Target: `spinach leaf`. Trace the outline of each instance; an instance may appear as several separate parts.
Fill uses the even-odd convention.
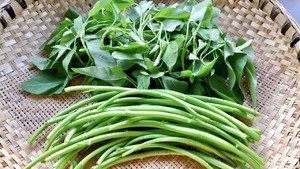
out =
[[[103,67],[112,67],[117,65],[116,61],[113,58],[111,54],[107,51],[100,49],[100,45],[101,41],[97,36],[88,36],[85,38],[85,42],[87,46],[88,50],[88,51],[92,57],[94,61],[96,66]]]
[[[50,95],[54,94],[53,91],[50,90],[55,89],[56,92],[54,93],[59,93],[63,90],[60,91],[57,91],[57,87],[62,88],[60,87],[64,88],[65,84],[66,77],[63,75],[56,72],[54,72],[51,70],[44,70],[42,71],[34,77],[22,83],[20,86],[22,89],[33,94],[39,94]]]
[[[234,48],[232,42],[228,41],[226,41],[224,51],[224,61],[227,67],[226,67],[227,69],[229,81],[230,86],[232,89],[235,84],[236,82],[236,76],[234,71],[229,61],[230,55],[231,57],[234,53]]]
[[[112,57],[119,60],[143,60],[143,56],[140,54],[133,54],[117,51],[116,51],[112,53]]]
[[[132,9],[129,13],[129,15],[128,13],[130,19],[134,22],[144,14],[153,4],[153,2],[151,1],[142,1],[139,3],[140,4],[136,6],[132,8]]]
[[[181,27],[181,28],[178,29],[177,31],[181,29],[182,28],[183,24],[185,23],[183,21],[176,19],[166,19],[163,21],[164,29],[167,31],[172,32],[174,31],[179,27]]]
[[[212,4],[211,0],[205,0],[193,6],[191,13],[191,15],[189,19],[191,21],[199,21],[201,24],[201,26],[206,27],[210,26],[210,22],[212,15],[213,8],[212,10]]]
[[[171,77],[167,76],[163,76],[161,77],[164,88],[167,89],[177,91],[182,93],[186,93],[186,92],[188,88],[188,83],[185,81],[181,81]]]
[[[111,84],[112,85],[117,86],[121,86],[125,83],[126,79],[126,76],[121,67],[117,66],[111,67],[105,67],[89,66],[91,67],[77,68],[72,68],[72,70],[76,73],[82,74],[83,75],[88,76],[102,80]]]
[[[100,0],[102,1],[97,1],[93,8],[89,11],[88,16],[90,17],[98,13],[101,9],[106,7],[108,4],[112,2],[112,0]]]
[[[148,89],[150,85],[150,76],[148,75],[141,74],[137,76],[137,81],[138,85],[137,88],[140,89]]]
[[[198,60],[194,61],[192,74],[193,74],[194,77],[204,77],[208,75],[209,75],[212,70],[214,66],[214,65],[218,59],[218,57],[214,58],[212,61],[204,60]]]
[[[218,96],[224,99],[232,101],[235,101],[233,94],[226,84],[224,80],[219,76],[215,74],[214,75],[207,78],[208,84],[211,90],[215,92]]]
[[[236,44],[238,49],[243,51],[247,56],[247,63],[246,63],[244,72],[246,77],[250,93],[252,102],[252,104],[255,108],[256,104],[256,94],[257,82],[257,78],[254,65],[254,51],[251,45],[251,41],[246,42],[244,39],[240,38],[237,40],[237,44]]]
[[[64,32],[68,30],[68,26],[69,27],[73,25],[73,22],[71,20],[67,19],[66,19],[61,22],[60,23],[57,28],[53,31],[48,39],[41,45],[39,49],[41,50],[45,50],[49,52],[51,51],[51,47],[58,41],[59,41],[62,36],[64,33]]]
[[[182,9],[178,8],[166,7],[167,8],[163,8],[158,12],[154,15],[155,20],[156,19],[188,19],[190,16],[190,12],[188,12]]]
[[[79,17],[80,15],[80,14],[77,10],[72,7],[69,7],[66,13],[65,14],[65,18],[67,18],[71,20],[73,20]]]
[[[163,61],[167,66],[169,70],[173,70],[172,69],[176,62],[178,58],[178,46],[176,42],[174,41],[173,41],[169,43],[168,42],[166,50],[162,58]]]
[[[74,56],[74,55],[76,51],[76,47],[75,47],[71,50],[69,50],[62,62],[62,65],[66,73],[69,73],[69,66],[73,56]]]
[[[37,56],[32,58],[31,57],[31,62],[40,70],[45,70],[48,63],[48,59],[44,57]]]

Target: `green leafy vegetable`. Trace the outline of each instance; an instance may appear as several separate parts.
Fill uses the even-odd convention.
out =
[[[155,88],[164,88],[189,93],[196,93],[217,96],[238,102],[243,103],[245,97],[244,93],[246,89],[242,89],[243,77],[246,78],[253,105],[256,105],[256,88],[257,82],[254,64],[254,52],[250,41],[239,39],[235,42],[231,41],[217,25],[220,10],[212,5],[212,0],[204,0],[198,3],[193,0],[169,5],[160,4],[156,5],[153,1],[142,1],[137,4],[132,0],[100,0],[93,7],[86,18],[82,16],[71,7],[66,13],[66,19],[60,23],[40,49],[48,51],[49,55],[47,59],[38,57],[33,59],[33,63],[39,70],[50,70],[46,74],[53,74],[63,71],[65,75],[64,83],[68,84],[69,80],[80,75],[86,77],[84,84],[100,83],[120,86],[137,87],[142,89]],[[54,88],[50,85],[42,90],[50,95],[63,90],[49,90]],[[191,87],[198,87],[202,89],[192,91]],[[34,82],[26,81],[27,85]]]

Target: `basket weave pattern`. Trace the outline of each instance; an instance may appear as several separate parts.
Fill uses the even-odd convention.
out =
[[[222,10],[219,23],[222,30],[228,32],[228,36],[234,39],[241,37],[252,39],[255,52],[255,62],[258,79],[258,104],[257,108],[262,114],[255,119],[254,126],[262,130],[263,135],[260,142],[252,145],[252,149],[265,159],[266,163],[265,168],[270,169],[291,169],[300,168],[299,160],[300,154],[300,64],[296,57],[300,54],[299,30],[291,17],[279,6],[274,7],[275,1],[257,1],[241,0],[237,1],[215,0],[214,5]],[[13,1],[10,6],[15,10],[16,17],[13,21],[5,10],[0,11],[0,20],[6,19],[7,24],[3,31],[3,20],[0,25],[0,167],[5,169],[22,168],[30,161],[42,153],[42,143],[47,133],[42,134],[32,148],[28,146],[27,140],[38,127],[57,112],[87,96],[84,95],[61,95],[50,97],[32,95],[22,91],[17,85],[33,76],[36,72],[31,69],[30,58],[39,53],[38,48],[55,28],[58,22],[63,18],[63,14],[69,6],[75,7],[80,13],[86,13],[95,0],[87,0],[83,2],[75,1],[42,0],[37,2],[26,1],[26,9],[22,9],[19,2]],[[186,157],[178,156],[158,156],[137,160],[114,167],[115,168],[200,168],[199,164]],[[52,164],[39,164],[36,168],[50,168]]]

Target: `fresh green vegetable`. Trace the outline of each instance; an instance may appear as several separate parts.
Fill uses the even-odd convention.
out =
[[[234,102],[226,100],[204,96],[188,95],[174,91],[162,89],[139,89],[109,86],[73,86],[65,89],[66,92],[81,91],[98,93],[67,108],[58,113],[50,119],[29,139],[30,144],[45,130],[52,125],[57,124],[47,135],[44,152],[38,157],[28,164],[25,169],[29,169],[39,162],[48,162],[57,160],[55,167],[63,168],[68,164],[77,169],[83,168],[92,158],[99,159],[93,168],[106,168],[119,163],[133,159],[142,158],[150,155],[171,154],[178,154],[188,156],[201,164],[207,168],[213,168],[217,167],[227,169],[236,167],[249,165],[256,169],[260,169],[264,162],[259,156],[248,147],[249,144],[259,140],[261,133],[258,129],[252,128],[239,121],[233,116],[230,108],[240,112],[239,117],[245,119],[258,115],[258,112]],[[80,161],[76,158],[81,151],[97,143],[100,145]]]
[[[71,8],[66,13],[66,19],[60,23],[40,49],[49,52],[49,57],[35,57],[32,62],[41,72],[36,76],[20,85],[21,88],[31,93],[49,95],[61,93],[71,80],[81,75],[86,77],[82,84],[90,84],[132,87],[141,89],[156,88],[162,88],[190,94],[195,94],[213,96],[240,103],[244,102],[244,93],[241,87],[244,75],[247,81],[253,105],[256,106],[256,87],[257,83],[254,64],[254,54],[251,42],[240,38],[234,44],[218,26],[217,23],[220,10],[212,6],[211,0],[204,0],[198,4],[193,0],[167,6],[163,4],[156,5],[151,1],[142,1],[137,4],[132,0],[100,0],[93,7],[86,18]]]

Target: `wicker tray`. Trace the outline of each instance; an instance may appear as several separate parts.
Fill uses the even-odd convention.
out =
[[[253,39],[253,45],[255,49],[255,61],[258,78],[258,104],[257,109],[262,113],[255,121],[255,126],[264,131],[261,141],[251,147],[266,161],[265,169],[281,169],[286,168],[291,169],[300,168],[299,158],[300,154],[300,63],[297,59],[300,55],[299,28],[292,18],[276,0],[214,0],[214,5],[222,10],[219,22],[222,29],[235,39],[240,36],[249,39]],[[75,1],[41,0],[37,1],[29,0],[16,0],[3,7],[0,12],[0,167],[5,169],[22,168],[30,161],[38,156],[41,152],[44,135],[40,137],[37,143],[32,147],[28,146],[27,139],[43,122],[58,111],[83,98],[85,96],[70,96],[62,95],[50,97],[35,96],[22,91],[17,85],[37,73],[29,70],[31,65],[28,59],[39,52],[37,48],[48,36],[62,18],[63,14],[69,6],[74,7],[82,13],[86,12],[96,0]],[[201,168],[198,164],[189,158],[177,156],[165,156],[161,157],[152,157],[120,165],[115,168]],[[36,168],[50,168],[50,164],[40,164]]]

